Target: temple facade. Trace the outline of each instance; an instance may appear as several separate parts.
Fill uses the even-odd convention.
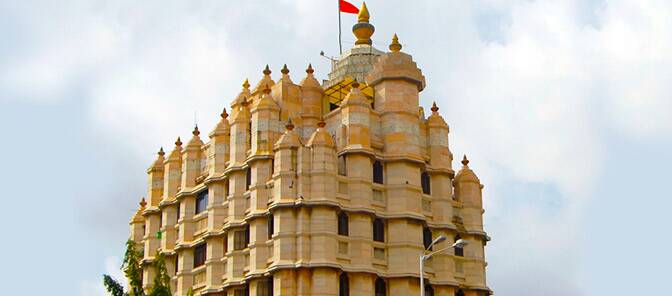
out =
[[[148,171],[148,193],[130,222],[132,238],[143,251],[143,283],[146,290],[151,288],[155,272],[151,264],[157,251],[165,255],[174,295],[224,295],[233,296],[254,295],[395,296],[420,294],[419,258],[421,254],[442,250],[424,262],[425,295],[482,296],[492,294],[486,283],[484,248],[489,238],[483,228],[482,185],[464,157],[456,174],[449,145],[449,128],[434,104],[428,117],[419,105],[419,95],[425,86],[425,78],[411,56],[404,52],[395,34],[387,52],[373,48],[371,40],[375,28],[369,21],[369,12],[364,4],[352,29],[358,42],[336,60],[327,80],[321,83],[314,77],[312,66],[308,66],[305,77],[295,85],[285,65],[277,82],[267,66],[254,88],[246,81],[230,106],[230,115],[224,110],[218,123],[206,137],[196,127],[186,145],[178,138],[172,151],[165,153],[162,148]],[[442,235],[446,239],[430,247],[430,243]],[[468,244],[451,247],[459,238]]]

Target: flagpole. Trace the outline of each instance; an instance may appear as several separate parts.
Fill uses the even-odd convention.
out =
[[[340,0],[336,0],[338,1],[338,16],[339,34],[339,54],[342,54],[342,49],[341,32],[341,2]]]

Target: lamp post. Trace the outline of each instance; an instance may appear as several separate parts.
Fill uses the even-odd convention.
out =
[[[426,248],[420,256],[420,295],[425,296],[424,281],[424,262],[435,254],[443,252],[451,248],[461,248],[467,245],[469,243],[463,239],[459,239],[454,243],[450,246],[434,252],[427,253],[434,245],[443,241],[447,238],[441,234]]]

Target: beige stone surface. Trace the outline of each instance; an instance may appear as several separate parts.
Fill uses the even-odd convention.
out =
[[[449,128],[435,104],[427,118],[419,104],[420,93],[425,86],[425,78],[410,55],[401,51],[402,46],[395,37],[388,53],[366,44],[374,30],[367,11],[354,30],[361,42],[340,56],[326,82],[320,86],[310,65],[298,85],[293,82],[285,65],[276,83],[267,67],[253,90],[247,80],[231,104],[231,116],[225,109],[204,143],[197,127],[184,147],[181,139],[167,156],[162,150],[149,168],[147,197],[130,221],[130,236],[143,250],[144,287],[150,289],[155,272],[150,265],[157,250],[165,254],[175,296],[184,295],[192,288],[201,295],[266,295],[271,284],[275,295],[339,295],[339,278],[347,274],[350,295],[374,295],[376,279],[384,280],[386,295],[419,295],[418,259],[423,250],[423,229],[430,229],[433,239],[443,234],[448,240],[434,246],[434,251],[450,246],[458,236],[469,242],[461,256],[450,249],[426,262],[425,277],[436,295],[455,295],[459,289],[466,295],[489,295],[486,279],[485,245],[489,238],[483,228],[482,185],[465,156],[457,175],[452,168],[453,156],[449,146]],[[325,92],[346,79],[357,78],[339,105],[329,111]],[[384,241],[374,241],[374,219],[383,221]],[[196,213],[198,197],[206,192],[208,201],[203,212]],[[198,247],[205,245],[204,265],[195,266]],[[377,161],[381,163],[382,182],[375,182],[373,164]],[[347,234],[339,234],[339,214],[346,217]],[[356,84],[363,83],[372,91],[367,95]],[[427,177],[429,188],[423,188],[423,176]]]

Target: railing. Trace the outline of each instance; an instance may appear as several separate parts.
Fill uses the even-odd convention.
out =
[[[374,247],[373,253],[373,257],[378,260],[385,260],[386,258],[385,253],[385,249],[383,248],[378,247]]]
[[[193,275],[194,277],[194,286],[198,286],[205,285],[206,279],[206,269],[204,268],[199,271],[198,271]]]
[[[208,215],[201,217],[196,222],[196,229],[195,233],[199,233],[203,232],[207,230],[208,222]]]

